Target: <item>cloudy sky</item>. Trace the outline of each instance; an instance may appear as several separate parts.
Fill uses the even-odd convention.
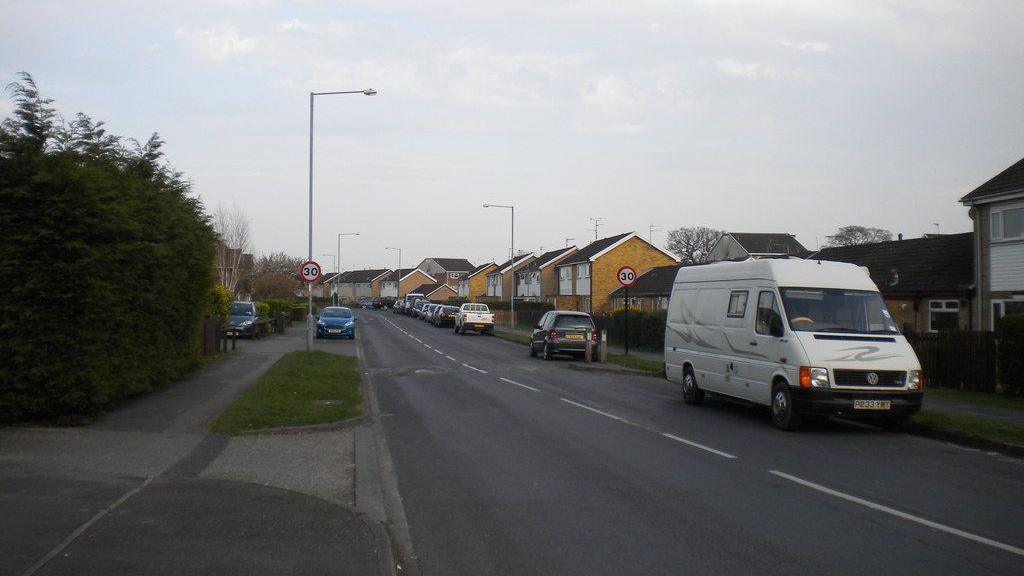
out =
[[[881,226],[914,238],[924,233],[967,231],[971,223],[957,199],[1024,155],[1024,1],[932,0],[880,1],[783,0],[427,2],[185,0],[172,2],[0,0],[0,78],[8,82],[27,70],[67,116],[79,110],[106,121],[113,132],[142,140],[155,130],[165,137],[169,162],[187,174],[208,207],[239,205],[251,219],[256,252],[307,253],[308,91],[378,89],[379,96],[346,95],[317,98],[314,254],[330,270],[337,232],[361,232],[343,243],[343,266],[395,266],[397,257],[384,246],[401,246],[405,265],[429,256],[465,257],[475,261],[508,256],[508,211],[480,207],[486,202],[516,205],[516,247],[535,251],[593,239],[590,217],[603,217],[600,235],[657,227],[656,244],[671,227],[703,225],[736,231],[790,232],[811,249],[842,224]],[[0,115],[10,111],[9,100],[1,100]]]

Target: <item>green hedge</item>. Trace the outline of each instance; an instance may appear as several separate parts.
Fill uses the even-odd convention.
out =
[[[59,122],[51,101],[41,97],[29,75],[7,88],[16,102],[12,115],[0,127],[0,319],[0,422],[32,420],[75,421],[97,414],[125,398],[149,390],[182,376],[199,364],[199,334],[203,315],[210,302],[215,238],[200,201],[191,194],[187,180],[164,164],[157,135],[141,146],[117,138],[82,114],[69,124]]]
[[[217,318],[221,326],[225,326],[230,314],[232,299],[231,293],[219,283],[213,285],[209,291],[204,315]]]
[[[1012,315],[1003,317],[998,323],[996,334],[997,339],[998,377],[1005,394],[1012,397],[1024,397],[1024,315]]]
[[[666,317],[666,311],[648,312],[629,310],[629,346],[634,347],[641,347],[661,350],[664,346],[664,337]],[[595,323],[599,329],[607,329],[610,342],[621,345],[626,341],[625,310],[619,309],[606,316],[595,316]]]
[[[275,299],[268,299],[257,303],[257,305],[261,304],[265,305],[268,318],[272,320],[277,318],[278,314],[283,313],[287,316],[291,316],[291,309],[297,304],[291,300]]]

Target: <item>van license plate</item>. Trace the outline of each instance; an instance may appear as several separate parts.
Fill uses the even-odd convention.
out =
[[[854,410],[890,410],[891,406],[891,401],[887,400],[854,400]]]

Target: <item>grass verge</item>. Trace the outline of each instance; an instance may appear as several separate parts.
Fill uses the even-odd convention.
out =
[[[912,423],[929,428],[950,431],[981,440],[999,442],[1024,446],[1024,426],[1012,423],[963,415],[954,415],[929,411],[921,411],[913,417]]]
[[[213,432],[239,434],[269,428],[289,426],[302,426],[340,421],[361,414],[360,376],[356,357],[317,352],[292,352],[282,357],[265,374],[214,421]]]
[[[608,353],[607,358],[608,362],[616,364],[628,368],[642,371],[651,375],[658,376],[662,376],[664,367],[662,362],[655,361],[635,356],[629,356],[622,354],[618,354]]]
[[[494,331],[495,336],[509,341],[524,345],[528,345],[530,341],[530,334],[522,332],[499,328],[496,327]]]
[[[991,394],[940,388],[929,388],[925,390],[926,402],[928,397],[936,397],[946,400],[970,404],[1003,408],[1024,411],[1024,399],[1016,398],[1011,398],[998,394]]]

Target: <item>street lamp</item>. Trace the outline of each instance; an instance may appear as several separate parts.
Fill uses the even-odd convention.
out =
[[[510,209],[511,213],[511,241],[510,252],[511,256],[512,278],[510,296],[510,327],[515,328],[514,297],[516,288],[515,267],[514,234],[514,206],[508,205],[483,204],[483,208],[503,208]]]
[[[400,287],[402,259],[402,249],[399,247],[386,247],[386,249],[391,250],[396,250],[398,253],[398,268],[396,271],[396,300],[400,298]]]
[[[339,304],[340,302],[339,277],[340,275],[341,251],[341,236],[358,236],[360,232],[352,232],[348,233],[337,233],[337,245],[336,268],[337,274],[334,279],[335,289],[335,294]]]
[[[312,261],[313,251],[313,196],[314,136],[314,102],[316,96],[347,94],[360,94],[371,96],[378,94],[375,90],[371,88],[366,90],[350,91],[316,92],[310,92],[309,104],[310,108],[309,121],[309,163],[308,186],[308,259]],[[312,284],[307,284],[308,297],[307,318],[307,334],[306,351],[311,352],[314,335],[314,323],[312,311]]]

